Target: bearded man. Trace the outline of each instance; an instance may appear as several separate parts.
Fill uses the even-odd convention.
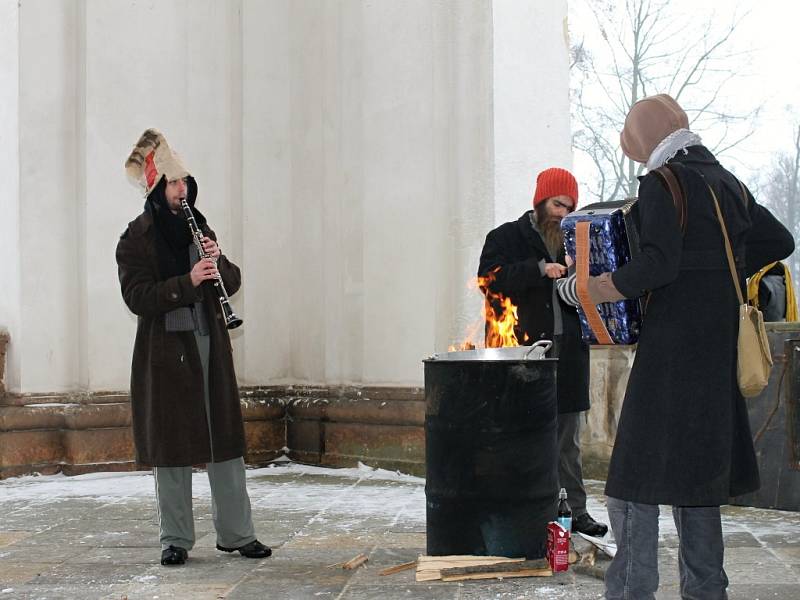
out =
[[[488,284],[489,291],[507,296],[518,309],[517,339],[523,344],[530,344],[543,339],[554,340],[554,355],[560,359],[557,374],[559,473],[560,486],[566,489],[573,514],[572,530],[593,536],[604,536],[608,526],[593,520],[586,510],[586,494],[583,481],[579,437],[581,412],[589,409],[589,347],[582,339],[577,310],[563,301],[556,290],[553,282],[567,273],[565,252],[560,224],[562,218],[577,208],[578,186],[573,174],[563,168],[548,168],[537,176],[532,210],[527,210],[518,220],[505,223],[488,234],[481,254],[478,275],[492,279]]]

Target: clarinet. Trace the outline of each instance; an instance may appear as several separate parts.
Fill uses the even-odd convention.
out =
[[[221,276],[218,271],[216,279],[212,282],[221,308],[226,328],[229,329],[234,329],[242,325],[243,320],[236,315],[231,306],[228,295]],[[204,235],[198,226],[192,211],[186,199],[182,199],[181,205],[192,234],[193,240],[199,254],[199,259],[209,258],[204,249],[202,243]]]

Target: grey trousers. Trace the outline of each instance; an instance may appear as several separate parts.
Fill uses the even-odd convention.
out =
[[[217,536],[217,544],[227,548],[238,548],[256,539],[252,518],[250,500],[247,492],[244,462],[242,456],[223,462],[213,462],[213,439],[211,435],[210,412],[210,400],[208,390],[208,372],[210,341],[208,336],[202,336],[195,332],[203,370],[206,410],[211,446],[212,462],[206,465],[212,496],[212,516]],[[190,550],[195,544],[195,534],[192,503],[192,467],[154,467],[161,547],[164,549],[171,545]]]
[[[573,513],[574,518],[586,513],[586,493],[583,480],[579,437],[580,433],[580,418],[582,413],[578,412],[560,414],[557,416],[558,432],[558,445],[559,457],[558,466],[560,486],[566,489],[568,496],[568,502]]]
[[[617,553],[606,571],[606,600],[654,600],[659,581],[658,566],[658,528],[659,506],[630,502],[608,497],[608,510],[611,525],[617,545]],[[679,566],[681,599],[686,600],[728,600],[726,591],[728,580],[723,565],[724,548],[722,535],[720,511],[718,506],[706,507],[672,507],[673,515],[679,538]]]
[[[224,462],[206,464],[212,495],[212,518],[217,535],[216,544],[228,548],[237,548],[256,540],[252,519],[250,500],[246,489],[244,460],[240,457]],[[192,467],[154,467],[161,546],[163,550],[171,545],[191,550],[195,542],[195,534],[192,503]]]

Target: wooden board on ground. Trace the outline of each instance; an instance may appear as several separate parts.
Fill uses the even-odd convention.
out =
[[[342,568],[348,570],[354,569],[368,561],[367,555],[360,553],[348,561],[342,564]]]
[[[385,576],[393,574],[416,567],[417,565],[417,560],[405,563],[404,563],[383,569],[379,573],[380,576]]]
[[[446,556],[420,556],[417,563],[416,581],[429,581],[443,579],[443,571],[448,571],[447,576],[449,581],[465,579],[532,576],[546,576],[551,574],[545,561],[527,561],[523,558],[512,558],[493,556],[456,555]],[[487,566],[495,566],[493,570],[482,572],[453,572],[457,569],[472,569]],[[522,563],[530,563],[522,567],[510,567]],[[517,573],[505,575],[499,573]],[[452,579],[456,577],[460,579]]]
[[[533,577],[552,576],[548,561],[544,559],[528,560],[520,562],[472,566],[443,569],[441,573],[443,581],[458,581],[472,579],[479,579],[525,577]]]

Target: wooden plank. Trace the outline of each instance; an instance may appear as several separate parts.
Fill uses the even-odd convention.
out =
[[[549,562],[545,559],[537,559],[535,560],[525,560],[509,564],[507,563],[498,563],[486,565],[476,565],[442,569],[441,573],[443,577],[453,575],[461,575],[477,573],[494,573],[500,571],[507,572],[511,572],[531,570],[549,570]]]
[[[515,571],[502,571],[479,573],[471,573],[459,575],[442,575],[442,581],[456,581],[503,578],[532,577],[547,577],[552,576],[552,571],[548,568],[546,569],[530,569]]]
[[[417,561],[413,561],[404,563],[383,569],[379,573],[380,576],[385,576],[393,574],[416,567],[417,565]]]
[[[514,563],[523,562],[525,558],[513,558],[494,556],[454,555],[446,555],[444,556],[420,556],[417,563],[416,581],[421,582],[441,579],[441,573],[442,569],[483,565],[488,565],[504,563]]]
[[[342,565],[343,569],[351,570],[356,568],[362,564],[368,561],[367,555],[360,553]]]

